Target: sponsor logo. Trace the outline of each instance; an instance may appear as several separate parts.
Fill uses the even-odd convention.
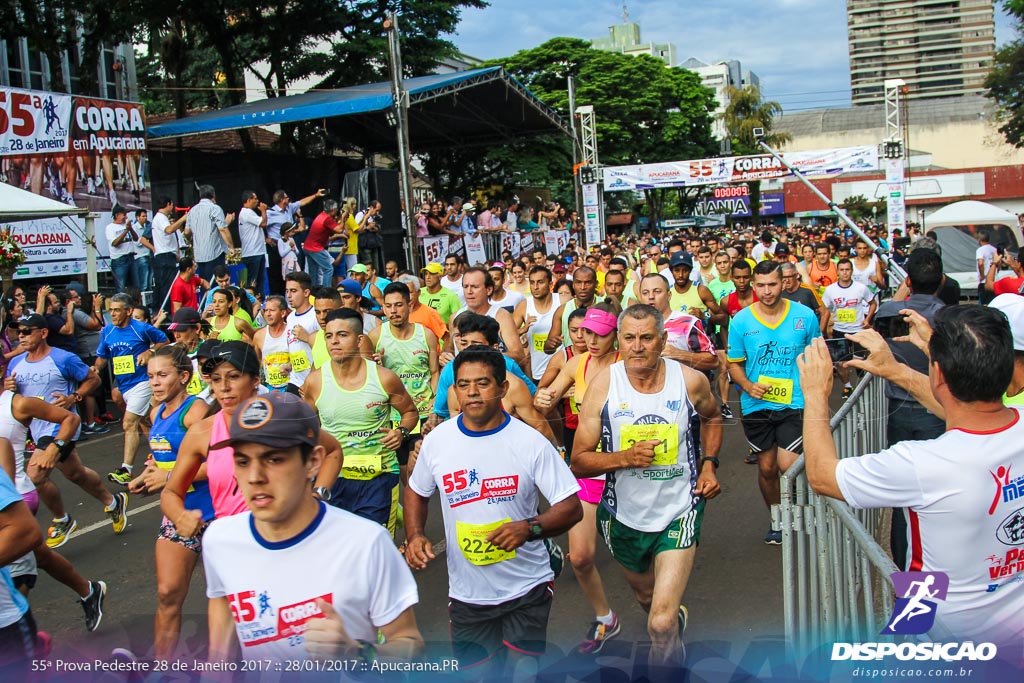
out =
[[[677,399],[673,400],[667,400],[666,405],[667,410],[674,412],[680,410],[681,406],[681,399]]]
[[[989,515],[993,515],[996,509],[1001,502],[1008,502],[1022,498],[1024,498],[1024,475],[1020,475],[1010,480],[1012,466],[999,466],[995,472],[989,471],[995,482],[996,490],[993,500],[988,512]]]
[[[896,598],[892,617],[881,633],[888,634],[917,635],[925,633],[932,628],[936,616],[938,600],[945,600],[948,590],[949,578],[944,572],[896,572],[891,575],[896,593],[903,596]]]
[[[805,329],[804,318],[796,318],[794,322],[794,330],[800,331]]]
[[[880,660],[891,656],[903,661],[957,661],[961,660],[976,661],[989,661],[997,655],[997,646],[992,643],[981,643],[976,645],[972,642],[929,643],[915,643],[911,642],[897,643],[854,643],[838,642],[833,644],[831,656],[832,661],[857,660]]]
[[[613,412],[612,419],[624,417],[633,418],[635,413],[630,409],[630,404],[627,402],[623,402],[619,404],[617,411]]]
[[[1024,540],[1024,506],[1011,513],[1000,522],[996,535],[997,539],[1003,544],[1013,546],[1019,546]]]
[[[987,558],[991,565],[989,568],[990,579],[993,580],[1024,572],[1024,548],[1011,548],[1002,558],[995,556],[990,556]]]

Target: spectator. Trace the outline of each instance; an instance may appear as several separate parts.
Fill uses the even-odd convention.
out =
[[[380,215],[381,205],[379,201],[373,199],[366,210],[356,215],[355,220],[361,227],[358,238],[359,242],[358,259],[360,263],[372,262],[376,268],[380,268],[381,252],[383,248],[383,240],[380,233]]]
[[[296,258],[301,260],[300,267],[304,265],[304,257],[301,253],[301,248],[304,237],[301,232],[305,229],[300,210],[318,198],[324,197],[328,194],[326,189],[318,189],[316,192],[295,202],[291,202],[287,193],[283,190],[276,190],[272,197],[272,205],[267,210],[266,236],[268,247],[270,293],[283,295],[284,291],[283,273],[292,272],[298,268],[286,272],[271,247],[290,237],[294,237],[294,249]],[[285,253],[279,249],[278,255]]]
[[[196,290],[197,285],[209,288],[209,283],[196,275],[197,267],[193,259],[187,257],[180,260],[178,264],[179,273],[172,285],[170,292],[170,306],[172,315],[179,309],[183,307],[198,309]]]
[[[194,256],[197,266],[197,272],[202,279],[207,280],[211,278],[215,267],[226,263],[226,255],[234,250],[233,239],[228,226],[235,218],[234,212],[226,215],[216,203],[215,189],[210,185],[201,185],[199,189],[201,200],[187,213],[186,228],[192,235]]]
[[[154,253],[153,234],[153,225],[148,219],[148,212],[143,209],[136,211],[133,228],[139,239],[135,244],[135,257],[132,269],[134,286],[141,291],[152,291],[152,258]]]
[[[997,251],[996,247],[990,244],[990,235],[989,231],[984,229],[978,231],[978,239],[979,245],[976,251],[977,270],[979,277],[978,296],[980,304],[985,305],[994,297],[985,286],[986,276],[992,263],[993,257],[997,256]]]
[[[334,200],[328,199],[323,202],[323,211],[314,218],[303,247],[305,253],[308,271],[314,286],[331,287],[334,270],[333,262],[328,250],[328,244],[333,237],[343,235],[345,231],[344,225],[338,222],[339,211],[338,204]]]
[[[241,259],[246,271],[245,284],[253,286],[257,291],[262,292],[264,288],[265,278],[265,266],[268,254],[265,227],[267,223],[267,205],[260,201],[256,193],[250,190],[245,190],[242,194],[243,206],[239,212],[239,235],[241,243]]]
[[[132,273],[135,256],[135,244],[139,238],[132,225],[127,223],[127,213],[123,206],[117,205],[112,210],[112,222],[107,225],[105,232],[109,244],[110,266],[117,290],[121,292],[132,284]]]
[[[186,213],[172,222],[171,218],[175,208],[171,198],[164,196],[159,199],[157,210],[152,223],[152,243],[154,248],[152,261],[154,280],[154,301],[166,309],[168,295],[177,272],[177,263],[180,257],[179,231],[185,226]]]
[[[1024,294],[1024,271],[1018,255],[1004,250],[1002,254],[997,253],[993,258],[986,273],[984,288],[995,295],[1010,293]],[[1007,266],[1014,272],[1014,277],[1007,277],[996,280],[995,277],[998,270],[1003,264]]]

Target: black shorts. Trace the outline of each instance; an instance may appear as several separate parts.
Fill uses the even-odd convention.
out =
[[[743,416],[742,421],[745,436],[750,447],[754,453],[759,453],[770,449],[775,446],[794,452],[800,452],[802,448],[802,434],[803,410],[790,408],[779,410],[759,410]]]
[[[30,591],[35,588],[38,576],[37,574],[23,574],[18,576],[12,577],[12,581],[16,589],[20,589],[22,586],[26,586]]]
[[[300,396],[300,388],[296,385],[290,383],[285,387],[285,392],[292,394],[296,396]]]
[[[44,436],[39,439],[35,446],[38,450],[43,451],[55,440],[54,437]],[[71,448],[68,448],[65,454],[58,457],[58,463],[64,463],[69,458],[75,447],[75,442],[71,441]]]
[[[30,662],[36,655],[36,649],[37,627],[31,612],[27,610],[24,615],[12,624],[6,627],[0,628],[0,680],[27,680],[29,674]]]
[[[533,656],[543,655],[546,649],[547,627],[553,596],[553,583],[545,582],[536,586],[523,596],[497,605],[475,605],[452,599],[449,603],[449,614],[454,655],[463,668],[483,663],[508,648],[518,653]]]

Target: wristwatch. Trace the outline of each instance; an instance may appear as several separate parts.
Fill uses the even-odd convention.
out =
[[[719,469],[720,464],[718,456],[707,456],[702,459],[701,464],[702,469],[704,462],[711,462],[713,465],[715,470]]]
[[[540,538],[544,532],[543,528],[536,517],[532,517],[526,520],[529,526],[530,536],[530,540],[535,540]]]
[[[54,439],[52,443],[58,447],[59,452],[62,457],[66,455],[69,450],[73,447],[73,444],[70,444],[62,439]]]
[[[329,502],[331,499],[331,490],[325,487],[320,486],[314,487],[313,492],[324,502]]]
[[[400,424],[397,428],[402,434],[403,441],[404,440],[408,439],[411,433],[409,429],[401,425]]]

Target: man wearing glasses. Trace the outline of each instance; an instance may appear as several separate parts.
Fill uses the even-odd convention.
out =
[[[62,423],[32,419],[30,429],[36,448],[25,469],[43,502],[54,514],[53,525],[48,529],[47,544],[51,549],[63,545],[77,525],[66,511],[58,488],[49,479],[55,466],[68,479],[104,505],[104,510],[111,518],[115,534],[123,533],[126,524],[127,494],[119,492],[116,496],[107,491],[97,473],[83,464],[77,452],[74,439],[66,442],[58,436]],[[8,368],[4,388],[23,396],[39,398],[77,415],[77,404],[100,385],[100,378],[94,369],[88,367],[74,354],[49,346],[47,339],[49,333],[45,319],[40,314],[30,314],[19,319],[19,340],[27,352],[13,358]],[[78,432],[76,421],[75,437]]]
[[[277,246],[279,240],[287,238],[300,231],[296,217],[301,208],[317,199],[327,196],[327,189],[319,189],[314,193],[297,201],[291,201],[287,192],[279,189],[272,196],[272,204],[266,211],[266,237],[268,264],[269,293],[283,295],[285,288],[281,264],[281,257]],[[304,259],[301,240],[296,239],[297,253],[300,259]]]
[[[150,407],[152,391],[148,382],[147,364],[154,350],[169,343],[166,335],[154,326],[132,319],[133,302],[130,296],[120,293],[111,297],[109,311],[113,322],[102,329],[95,367],[101,373],[109,362],[112,366],[114,379],[126,405],[123,420],[123,428],[125,437],[123,463],[117,470],[108,474],[108,480],[126,487],[132,478],[132,468],[139,442],[139,428]]]

